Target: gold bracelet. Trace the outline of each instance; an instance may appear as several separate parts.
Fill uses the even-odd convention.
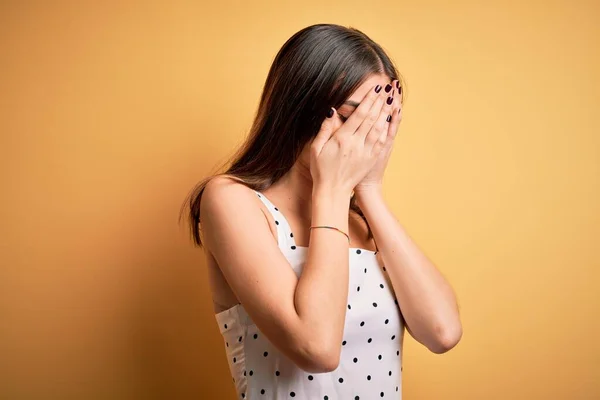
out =
[[[348,239],[349,244],[350,243],[350,239],[348,234],[339,229],[335,227],[329,226],[311,226],[310,229],[317,228],[326,228],[335,230],[340,232],[345,235]]]

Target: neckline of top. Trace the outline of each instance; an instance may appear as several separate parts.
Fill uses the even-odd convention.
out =
[[[268,203],[281,215],[281,219],[285,222],[291,234],[293,235],[289,222],[284,215],[279,209],[264,193],[254,190],[258,197],[262,197]],[[368,254],[377,255],[378,251],[369,250],[364,248],[356,247],[349,247],[349,251],[353,251],[359,254],[363,252]],[[292,239],[294,249],[308,249],[308,246],[301,246],[297,245],[293,236],[289,238]]]

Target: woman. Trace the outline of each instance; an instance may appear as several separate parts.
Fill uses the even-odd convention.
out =
[[[191,225],[194,242],[205,249],[217,322],[224,339],[228,361],[239,399],[348,399],[401,398],[403,328],[434,353],[443,353],[456,345],[462,334],[455,296],[449,284],[411,240],[386,205],[381,190],[383,175],[401,116],[402,84],[391,60],[380,47],[360,31],[336,25],[322,24],[305,28],[291,37],[278,53],[269,72],[249,138],[225,173],[201,181],[189,199]]]

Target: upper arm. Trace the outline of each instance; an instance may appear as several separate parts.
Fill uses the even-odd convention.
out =
[[[216,177],[208,183],[203,194],[201,205],[201,220],[204,242],[207,248],[215,258],[225,278],[238,299],[257,326],[274,345],[301,367],[308,369],[316,368],[311,363],[311,351],[305,347],[307,330],[303,326],[295,308],[294,299],[298,278],[280,249],[270,230],[268,221],[261,210],[260,201],[254,192],[246,187],[225,177]]]

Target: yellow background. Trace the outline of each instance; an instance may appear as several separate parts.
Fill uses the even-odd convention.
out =
[[[464,327],[463,341],[447,355],[434,356],[407,336],[403,390],[406,400],[600,399],[599,267],[600,219],[600,4],[592,1],[389,1],[221,2],[185,1],[95,2],[3,1],[0,6],[0,169],[1,173],[0,236],[0,399],[234,399],[233,387],[211,307],[202,251],[192,248],[177,221],[179,207],[189,189],[235,150],[249,127],[271,61],[286,39],[303,27],[323,21],[359,27],[390,52],[408,81],[404,120],[386,176],[385,197],[406,228],[453,284],[459,299]]]

